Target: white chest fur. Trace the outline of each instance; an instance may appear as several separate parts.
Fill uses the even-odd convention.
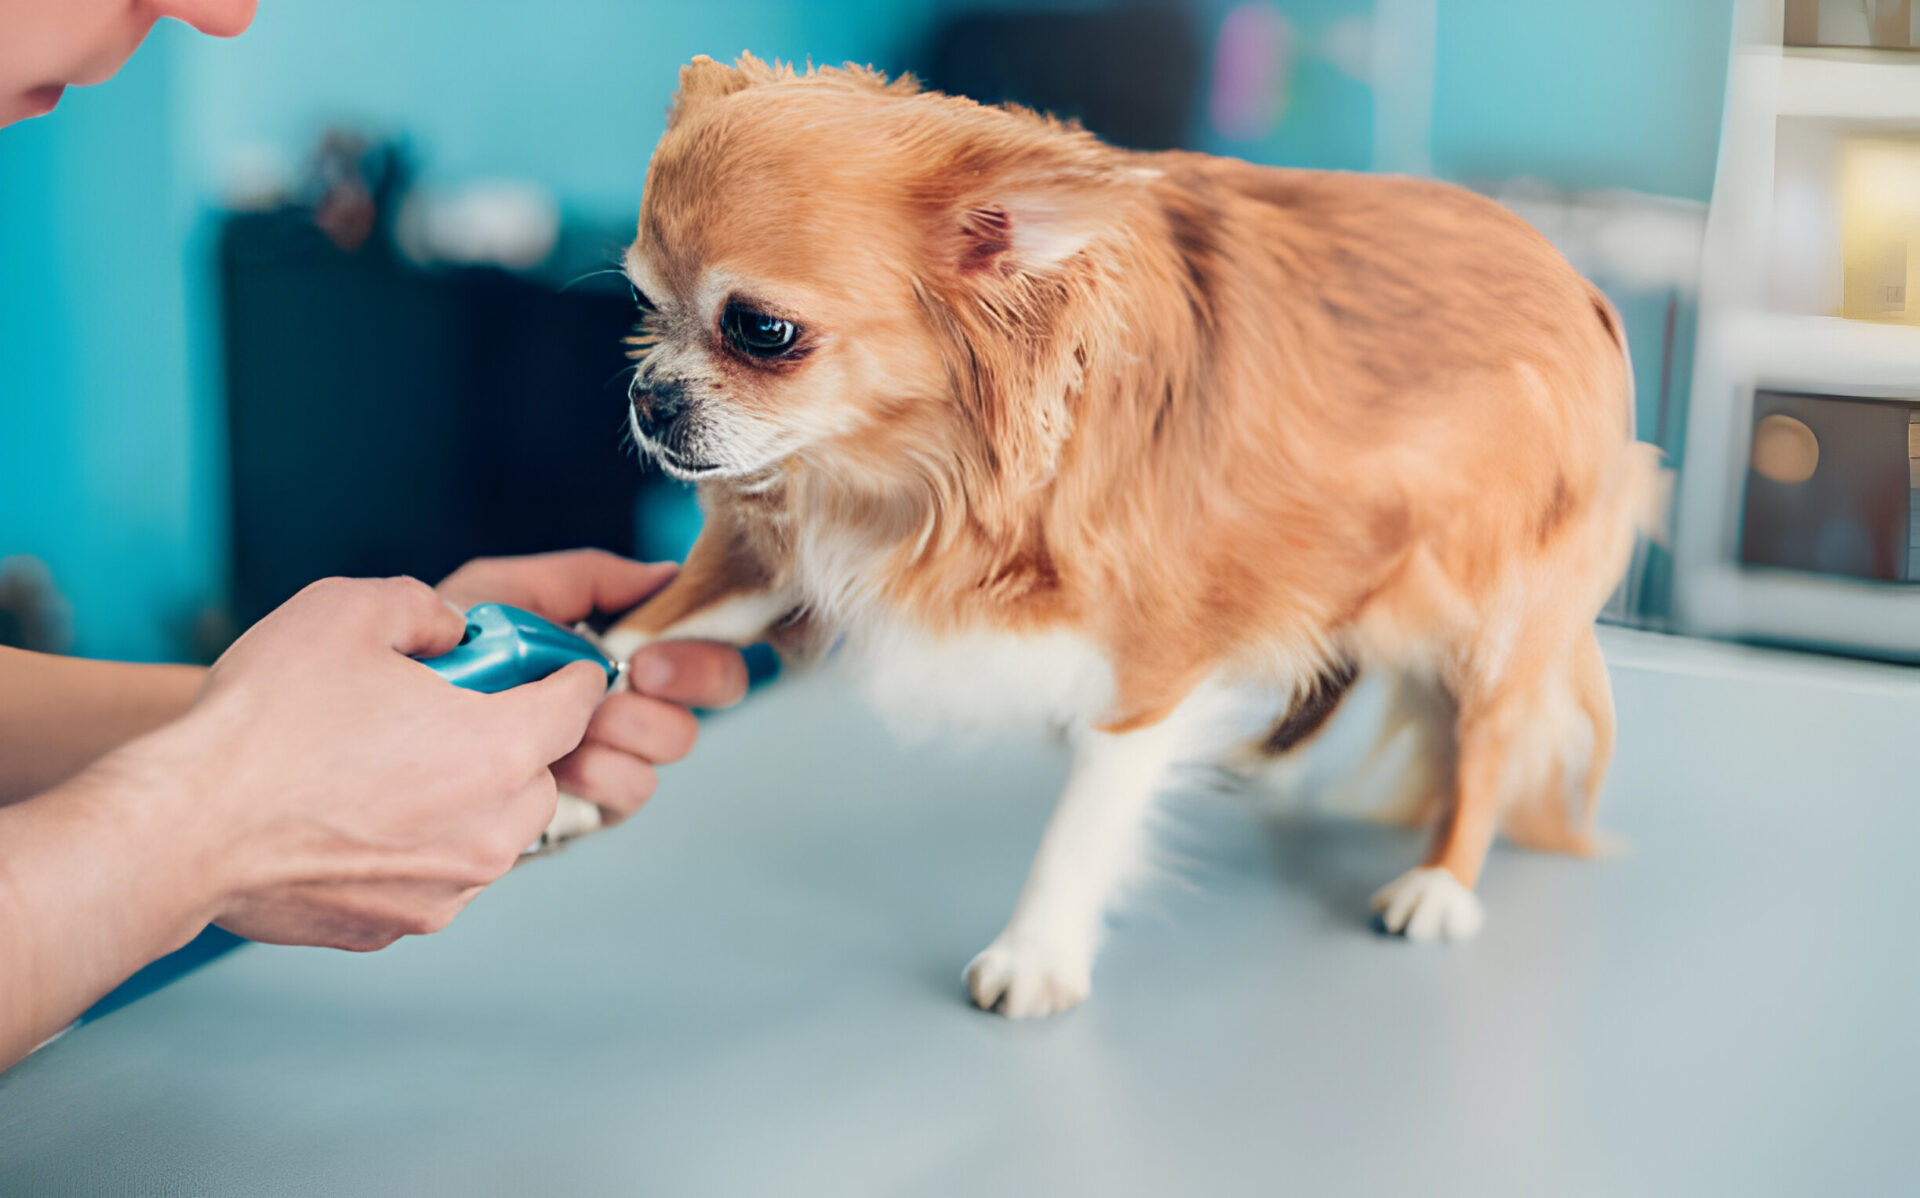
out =
[[[1088,639],[1067,631],[1023,635],[982,628],[938,637],[891,607],[878,591],[898,545],[872,543],[849,531],[811,525],[797,536],[794,587],[819,621],[842,634],[834,657],[879,714],[903,737],[1087,724],[1108,711],[1115,693],[1112,667],[1104,654]]]
[[[1111,705],[1114,686],[1110,663],[1090,641],[1065,631],[1034,635],[976,631],[938,637],[895,617],[873,615],[856,623],[836,655],[868,701],[903,736],[1084,724],[1098,718]]]

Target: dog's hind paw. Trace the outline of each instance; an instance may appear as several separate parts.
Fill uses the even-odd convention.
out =
[[[1372,908],[1380,914],[1386,930],[1414,941],[1466,941],[1477,935],[1485,921],[1482,900],[1442,867],[1424,867],[1410,870],[1372,895]]]
[[[965,971],[965,981],[974,1003],[983,1010],[993,1011],[1011,1018],[1041,1017],[1069,1009],[1086,999],[1090,993],[1090,962],[1071,961],[1070,955],[1024,946],[1002,937],[974,958]]]

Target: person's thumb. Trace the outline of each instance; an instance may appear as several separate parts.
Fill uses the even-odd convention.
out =
[[[595,608],[610,613],[623,613],[636,606],[662,588],[676,576],[680,568],[676,562],[643,563],[609,555],[596,555],[590,560]]]
[[[452,607],[432,588],[417,579],[402,576],[360,581],[377,608],[377,617],[382,637],[391,648],[410,657],[431,657],[449,652],[459,644],[465,633],[465,616]]]
[[[524,747],[529,757],[523,764],[530,770],[541,769],[567,755],[580,744],[595,710],[607,692],[606,670],[586,660],[571,663],[547,677],[487,697],[487,706],[492,709],[499,734]]]

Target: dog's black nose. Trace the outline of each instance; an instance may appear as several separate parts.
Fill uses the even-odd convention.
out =
[[[677,381],[664,381],[650,384],[637,386],[631,391],[631,401],[636,423],[642,433],[651,436],[669,427],[685,410],[688,403],[684,384]]]

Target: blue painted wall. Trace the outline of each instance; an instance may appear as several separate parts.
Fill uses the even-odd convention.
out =
[[[1522,4],[1508,0],[1441,0],[1437,32],[1432,154],[1436,174],[1449,179],[1532,177],[1571,189],[1621,188],[1705,201],[1710,197],[1723,105],[1733,0],[1589,0]]]
[[[196,608],[208,598],[219,578],[206,480],[219,476],[188,381],[185,285],[185,206],[172,163],[174,45],[164,42],[130,65],[112,85],[73,93],[57,115],[0,131],[0,498],[0,555],[26,551],[46,560],[75,605],[85,649],[102,654],[144,658],[163,656],[183,642]]]
[[[743,50],[792,60],[898,62],[932,24],[931,6],[875,0],[733,0],[699,4],[660,0],[406,0],[332,0],[262,5],[255,27],[233,46],[203,40],[185,50],[181,70],[183,113],[195,130],[192,168],[201,179],[214,179],[224,154],[254,143],[300,151],[326,120],[339,120],[374,130],[404,130],[419,151],[429,180],[509,175],[538,180],[580,209],[623,216],[636,207],[647,158],[659,136],[679,66],[698,53],[728,59]]]
[[[927,8],[869,0],[739,0],[709,4],[512,0],[330,0],[326,3],[265,3],[252,30],[235,42],[217,42],[167,22],[114,81],[70,94],[53,116],[0,130],[0,556],[24,551],[45,559],[75,608],[76,651],[95,656],[164,660],[189,653],[194,620],[221,596],[224,478],[205,213],[235,152],[264,146],[295,167],[320,130],[334,120],[377,131],[404,129],[423,159],[427,180],[515,175],[545,182],[575,211],[610,220],[633,211],[679,66],[696,53],[897,63],[933,20]]]

